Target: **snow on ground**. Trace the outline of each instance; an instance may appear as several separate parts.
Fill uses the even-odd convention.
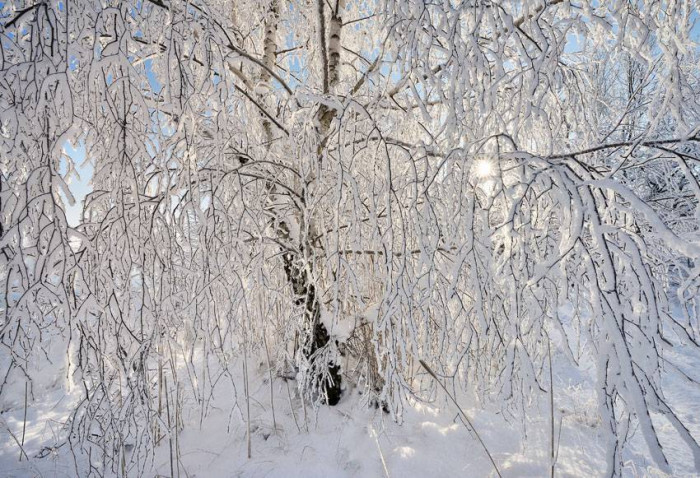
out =
[[[216,388],[208,415],[201,421],[201,408],[195,404],[185,405],[183,415],[184,429],[172,443],[174,449],[173,474],[182,478],[237,477],[481,477],[496,476],[492,466],[478,442],[459,419],[456,408],[441,396],[432,403],[408,402],[400,426],[379,409],[367,407],[356,390],[349,390],[337,407],[306,408],[294,394],[295,382],[277,378],[274,383],[274,424],[266,370],[260,366],[250,378],[253,388],[250,409],[251,435],[251,458],[247,458],[246,408],[241,377],[233,377],[237,387],[221,385]],[[63,381],[57,381],[53,389],[28,405],[24,448],[32,460],[19,461],[20,451],[16,440],[21,439],[24,407],[22,401],[0,415],[0,477],[75,477],[74,465],[67,445],[51,452],[45,449],[43,458],[35,458],[42,448],[56,443],[74,399],[65,392]],[[558,477],[601,477],[605,470],[605,447],[592,379],[593,370],[565,368],[563,357],[555,356],[555,401],[556,433],[559,442],[555,473]],[[526,408],[528,415],[524,425],[511,414],[488,406],[480,406],[465,394],[457,398],[472,420],[505,477],[548,477],[550,430],[548,396],[543,395]],[[668,382],[668,395],[696,438],[700,436],[700,389],[688,383]],[[673,477],[697,476],[689,450],[675,435],[669,423],[657,418],[663,445],[674,468]],[[626,452],[625,476],[665,477],[650,460],[643,439],[634,430]],[[171,476],[170,442],[165,437],[156,449],[152,469],[145,476]],[[677,353],[687,366],[692,366],[694,358],[681,346]]]

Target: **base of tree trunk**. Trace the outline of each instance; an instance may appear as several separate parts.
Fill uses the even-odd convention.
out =
[[[340,400],[342,392],[341,387],[341,383],[340,366],[336,364],[329,364],[328,369],[328,373],[330,380],[325,381],[322,388],[323,395],[325,403],[331,406],[336,405]],[[316,351],[327,345],[330,339],[329,335],[325,326],[320,320],[317,320],[314,325],[313,340],[308,354],[306,358],[311,360]],[[316,373],[321,373],[322,371],[316,369]]]
[[[320,303],[317,297],[314,284],[310,281],[306,270],[296,264],[294,255],[287,253],[284,257],[284,266],[285,272],[296,296],[296,306],[305,305],[305,320],[310,324],[312,331],[302,342],[302,351],[306,359],[311,363],[310,372],[316,378],[320,376],[324,377],[320,391],[326,404],[333,406],[339,402],[342,392],[341,387],[342,383],[339,365],[333,362],[322,364],[317,364],[318,356],[318,351],[328,346],[330,339],[327,329],[321,320],[321,314]]]

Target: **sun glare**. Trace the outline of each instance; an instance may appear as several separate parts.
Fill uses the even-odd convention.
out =
[[[482,178],[486,178],[492,176],[494,171],[494,166],[492,161],[484,159],[480,159],[475,162],[474,167],[474,172],[477,177]]]

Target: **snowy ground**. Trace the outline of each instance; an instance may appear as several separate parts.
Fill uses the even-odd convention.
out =
[[[479,443],[458,418],[455,406],[442,399],[429,403],[407,403],[403,424],[397,425],[383,411],[363,405],[361,396],[355,391],[348,392],[337,407],[305,408],[294,396],[294,382],[276,378],[274,385],[274,423],[265,369],[259,368],[250,381],[258,387],[251,392],[251,459],[247,457],[245,406],[241,385],[235,393],[232,387],[218,386],[209,414],[201,421],[200,409],[191,405],[182,416],[186,426],[172,446],[180,449],[172,464],[174,476],[195,478],[216,477],[480,477],[495,476],[493,468]],[[72,402],[61,381],[57,381],[50,392],[28,406],[24,448],[32,460],[19,462],[20,452],[16,439],[21,439],[24,407],[19,406],[0,414],[0,477],[42,476],[47,477],[75,476],[74,466],[67,445],[42,458],[34,458],[43,447],[55,443]],[[601,477],[605,470],[605,447],[589,370],[563,369],[555,356],[556,383],[555,410],[557,436],[561,427],[555,473],[559,477]],[[505,477],[548,477],[550,437],[549,405],[547,396],[527,407],[528,415],[525,426],[513,417],[470,404],[469,396],[457,397],[470,416]],[[700,389],[678,382],[668,384],[668,396],[678,409],[695,437],[700,437]],[[688,449],[675,435],[670,425],[657,418],[664,448],[673,466],[673,476],[698,476]],[[634,433],[626,452],[625,476],[667,476],[656,469],[640,436]],[[165,438],[157,448],[151,470],[145,476],[171,476],[170,442]],[[679,348],[680,359],[691,365],[693,358]]]

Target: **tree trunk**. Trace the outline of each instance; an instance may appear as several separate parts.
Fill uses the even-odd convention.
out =
[[[335,405],[339,402],[341,394],[341,378],[339,365],[332,362],[323,361],[319,362],[320,354],[330,341],[329,333],[321,320],[320,302],[316,294],[315,286],[309,279],[309,272],[305,267],[300,267],[297,255],[290,253],[284,253],[284,270],[296,296],[295,303],[298,306],[304,305],[305,323],[308,327],[308,332],[304,336],[302,346],[302,353],[309,363],[309,375],[315,379],[321,380],[320,389],[323,395],[323,400],[329,405]]]

